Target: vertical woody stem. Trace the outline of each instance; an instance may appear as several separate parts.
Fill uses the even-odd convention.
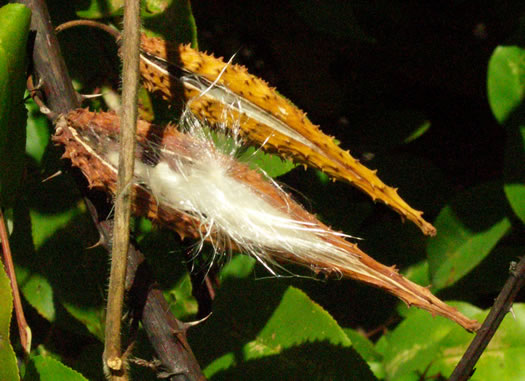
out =
[[[127,261],[127,254],[129,243],[129,223],[131,212],[131,185],[134,168],[135,142],[135,135],[137,119],[137,94],[139,82],[139,51],[140,29],[140,0],[126,0],[124,10],[123,55],[123,86],[121,120],[122,125],[120,135],[120,149],[117,188],[117,196],[115,204],[115,220],[112,253],[111,271],[109,284],[105,336],[104,365],[111,380],[127,380],[125,361],[122,357],[120,336]]]

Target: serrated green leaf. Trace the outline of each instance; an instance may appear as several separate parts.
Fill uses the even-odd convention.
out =
[[[487,256],[496,244],[510,229],[511,225],[509,220],[505,215],[505,200],[500,184],[483,184],[459,194],[451,203],[443,208],[434,224],[439,232],[435,238],[429,241],[427,248],[427,253],[432,284],[434,291],[450,286],[469,272]]]
[[[65,314],[63,309],[56,307],[61,305],[90,332],[99,338],[103,338],[104,302],[103,293],[107,263],[105,255],[93,250],[86,252],[86,248],[96,242],[96,237],[90,229],[89,219],[78,205],[74,203],[64,211],[44,212],[34,210],[30,212],[27,206],[17,205],[14,215],[13,251],[17,253],[15,257],[17,276],[22,293],[27,301],[46,319],[59,325],[64,324],[71,330],[73,320]],[[65,202],[70,196],[71,185],[64,176],[53,180],[54,183],[38,183],[37,189],[30,193],[41,200],[58,198],[57,192],[61,192],[61,200]],[[59,189],[51,187],[55,182]],[[33,239],[37,248],[33,247]]]
[[[34,380],[43,381],[88,381],[83,375],[65,365],[59,361],[49,356],[38,355],[31,358],[24,380],[25,381],[30,381]]]
[[[281,284],[277,280],[255,281],[249,279],[240,279],[228,278],[214,304],[214,313],[210,320],[194,335],[203,341],[191,342],[197,355],[206,366],[205,375],[214,379],[286,379],[322,379],[343,380],[351,378],[363,380],[374,379],[369,367],[351,347],[351,341],[328,313],[298,289]],[[210,351],[209,342],[222,342],[221,346],[217,346]]]
[[[298,166],[290,160],[283,159],[277,155],[265,153],[261,149],[257,149],[253,147],[249,147],[239,156],[239,160],[247,163],[252,169],[261,170],[269,176],[273,178],[283,175]]]
[[[25,298],[38,312],[42,317],[51,322],[55,320],[55,310],[53,292],[52,287],[44,276],[36,272],[30,273],[27,269],[16,266],[16,270],[21,292]]]
[[[348,328],[344,328],[345,333],[352,342],[352,346],[359,354],[372,368],[372,364],[376,364],[382,362],[382,355],[377,352],[375,348],[373,343],[367,338],[363,335],[352,329]],[[376,372],[373,373],[377,376],[379,375]]]
[[[54,215],[48,216],[32,211],[33,235],[37,250],[34,255],[33,264],[26,265],[32,277],[40,274],[52,291],[47,299],[35,300],[38,295],[24,291],[24,295],[32,305],[36,306],[40,303],[61,303],[66,310],[76,319],[84,325],[86,329],[99,339],[103,340],[104,314],[104,301],[103,292],[106,270],[106,255],[96,251],[86,252],[87,247],[94,242],[96,238],[90,235],[89,217],[81,213],[81,209],[77,207]]]
[[[72,208],[61,213],[51,214],[45,214],[35,211],[31,211],[31,217],[33,229],[33,238],[35,249],[37,250],[51,237],[56,234],[56,232],[68,225],[76,216],[80,215],[81,211],[80,208]]]
[[[421,310],[410,310],[405,320],[376,345],[376,350],[383,355],[384,360],[383,364],[387,380],[418,380],[429,364],[433,364],[439,356],[443,356],[446,349],[442,342],[452,330],[459,328],[460,331],[466,332],[452,322],[442,317],[433,317],[429,314]],[[452,305],[468,316],[476,315],[479,310],[464,303]],[[431,370],[427,375],[436,375],[435,371]],[[468,337],[472,338],[471,334],[465,333]]]
[[[42,316],[49,321],[55,320],[55,308],[52,288],[47,280],[39,270],[32,270],[28,267],[24,266],[23,261],[34,262],[36,258],[31,232],[31,222],[28,208],[22,198],[15,205],[13,209],[13,232],[11,236],[12,242],[12,250],[14,254],[15,270],[19,287],[21,292],[24,297],[37,311]]]
[[[5,207],[11,206],[15,199],[24,167],[25,162],[24,157],[25,152],[26,132],[25,122],[26,118],[26,112],[23,102],[23,98],[25,87],[25,70],[27,65],[26,46],[31,16],[31,11],[26,6],[19,4],[8,4],[0,9],[0,52],[0,183],[0,206]]]
[[[522,102],[524,96],[525,76],[525,50],[515,46],[498,46],[494,51],[489,61],[488,70],[487,88],[489,101],[493,114],[500,123],[506,122],[511,115]]]
[[[470,380],[475,381],[493,380],[512,381],[525,379],[525,363],[521,360],[525,354],[525,304],[513,304],[512,312],[507,314],[496,333],[478,361],[475,372]],[[435,363],[436,370],[444,375],[449,376],[470,343],[472,336],[463,330],[455,328],[450,333],[442,342],[443,350],[442,354]],[[481,321],[488,315],[488,310],[476,315],[475,318]]]
[[[368,339],[361,334],[352,329],[344,328],[346,334],[352,342],[352,346],[367,363],[375,376],[379,379],[384,379],[384,371],[382,363],[383,358],[376,350],[373,343]]]
[[[102,342],[104,341],[105,313],[105,310],[101,306],[97,306],[91,307],[68,302],[66,301],[62,301],[63,307],[76,319],[85,326],[88,331],[96,337]]]
[[[0,380],[13,381],[19,380],[17,361],[16,356],[10,342],[10,325],[12,313],[13,303],[10,282],[4,269],[3,263],[0,260]]]
[[[448,378],[471,342],[473,335],[441,318],[432,318],[429,314],[425,314],[420,311],[413,311],[395,330],[387,335],[387,339],[381,341],[381,350],[384,355],[387,380],[400,380],[417,379],[425,370],[427,377],[438,375]],[[475,381],[495,380],[512,381],[525,379],[525,363],[521,360],[525,354],[525,304],[514,304],[512,313],[507,315],[491,341],[476,365],[474,374],[470,380]],[[462,312],[471,317],[482,321],[488,313],[465,303],[450,303]]]

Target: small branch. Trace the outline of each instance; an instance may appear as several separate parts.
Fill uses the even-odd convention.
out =
[[[144,255],[131,244],[128,253],[128,266],[126,276],[126,290],[130,295],[129,305],[133,318],[140,319],[155,352],[161,363],[162,372],[172,381],[201,381],[205,379],[186,339],[186,325],[174,317],[170,311],[169,306],[146,264]],[[99,219],[97,209],[89,199],[85,198],[86,204],[101,235],[101,243],[109,252],[111,245],[112,220]]]
[[[42,83],[40,89],[43,93],[49,108],[57,113],[66,112],[79,106],[80,102],[74,89],[71,81],[64,61],[61,54],[60,47],[53,29],[46,4],[44,0],[19,0],[16,2],[24,4],[32,10],[31,26],[31,30],[37,31],[35,42],[35,48],[33,52],[33,59],[34,67],[46,68],[46,70],[36,70],[39,77],[35,79],[35,83]]]
[[[2,208],[0,208],[0,237],[3,256],[3,260],[7,275],[10,280],[14,306],[21,344],[27,356],[30,352],[32,334],[31,330],[26,321],[22,306],[19,290],[17,283],[9,242],[9,236]]]
[[[525,282],[525,257],[523,257],[517,265],[513,264],[510,270],[510,275],[503,288],[495,301],[493,307],[479,330],[450,377],[449,381],[461,381],[468,380],[474,372],[474,367],[495,333],[505,316],[510,310],[517,294]]]
[[[124,10],[123,55],[123,87],[120,138],[120,149],[117,185],[117,195],[115,203],[115,219],[110,277],[108,295],[105,336],[104,365],[112,380],[127,380],[127,376],[125,371],[126,365],[122,359],[120,335],[127,263],[127,253],[129,245],[129,226],[131,214],[131,200],[132,194],[130,185],[133,179],[135,152],[135,140],[137,117],[137,103],[139,80],[140,11],[140,0],[126,0]]]

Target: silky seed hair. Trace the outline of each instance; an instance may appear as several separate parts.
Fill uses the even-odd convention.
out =
[[[197,231],[201,232],[199,241],[195,246],[195,255],[201,251],[206,240],[213,246],[213,260],[225,254],[233,247],[253,257],[274,275],[278,275],[277,269],[284,269],[276,260],[276,254],[283,253],[304,263],[316,263],[316,255],[347,257],[347,253],[342,249],[324,240],[327,236],[351,238],[344,234],[322,228],[315,223],[302,220],[294,217],[290,205],[291,199],[275,181],[263,173],[265,180],[271,183],[281,202],[278,207],[263,194],[237,178],[236,170],[245,170],[235,160],[236,152],[243,147],[236,130],[218,124],[213,128],[201,119],[196,118],[187,107],[180,117],[179,127],[187,136],[191,136],[184,151],[173,151],[153,140],[139,141],[135,170],[135,182],[150,191],[157,202],[177,211],[194,217],[199,223]],[[107,160],[116,170],[118,161],[117,143],[107,140]],[[216,141],[226,138],[227,143],[218,148]],[[328,270],[317,268],[316,272]]]

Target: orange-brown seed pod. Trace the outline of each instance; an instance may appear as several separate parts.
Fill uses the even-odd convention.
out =
[[[137,128],[136,179],[132,186],[134,196],[133,209],[135,214],[147,217],[178,232],[182,237],[209,240],[218,251],[236,249],[249,252],[264,264],[297,263],[328,274],[334,273],[362,281],[390,292],[407,303],[453,320],[472,332],[480,326],[477,322],[469,319],[437,298],[426,288],[413,283],[399,274],[395,268],[386,266],[374,260],[339,233],[324,225],[275,184],[232,157],[218,152],[211,141],[181,132],[171,126],[161,128],[140,120]],[[58,119],[54,141],[65,146],[65,157],[82,170],[90,184],[115,196],[116,184],[116,161],[114,156],[118,146],[119,118],[113,113],[93,113],[80,108]],[[220,189],[218,182],[231,188]],[[217,198],[211,198],[210,192],[217,193]],[[160,178],[159,174],[172,178]],[[219,205],[218,199],[225,205]]]
[[[384,203],[401,215],[415,223],[424,234],[433,236],[436,232],[435,228],[422,217],[422,212],[415,210],[398,195],[397,190],[383,183],[378,177],[375,171],[369,169],[336,144],[332,138],[326,135],[308,119],[305,113],[300,110],[261,79],[248,73],[245,67],[234,64],[225,63],[222,59],[197,51],[186,45],[177,46],[158,38],[150,38],[142,35],[142,51],[140,67],[145,87],[150,91],[157,92],[167,101],[176,103],[183,99],[189,101],[189,106],[195,114],[212,122],[229,122],[232,126],[239,121],[240,131],[243,137],[266,150],[278,153],[293,160],[319,169],[336,179],[350,183],[369,195],[374,201],[378,200]]]

